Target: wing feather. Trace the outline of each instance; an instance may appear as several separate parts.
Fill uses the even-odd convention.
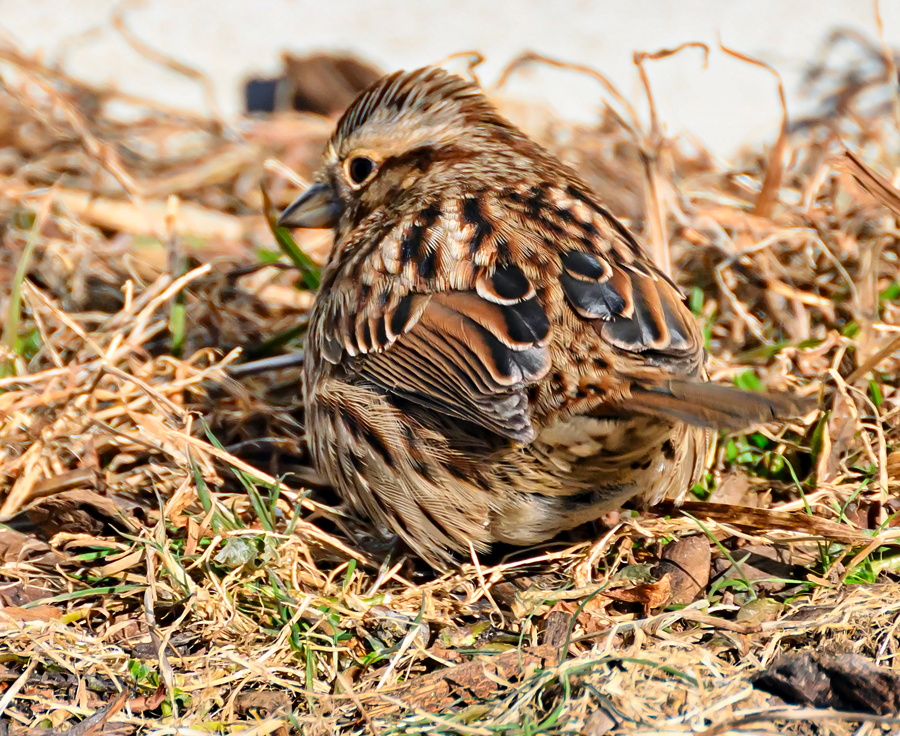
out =
[[[536,437],[528,390],[551,371],[552,328],[548,312],[560,306],[543,302],[548,292],[563,293],[564,306],[615,355],[604,375],[581,376],[581,385],[595,385],[615,411],[644,413],[696,425],[732,428],[792,413],[797,403],[705,384],[703,335],[680,290],[645,257],[626,229],[587,196],[570,186],[563,190],[541,185],[515,191],[484,192],[448,202],[434,203],[385,234],[379,245],[357,261],[357,278],[365,288],[345,278],[342,293],[332,296],[320,336],[323,356],[405,404],[451,416],[517,442],[528,443]]]

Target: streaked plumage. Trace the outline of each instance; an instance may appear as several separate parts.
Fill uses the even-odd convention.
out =
[[[471,543],[480,551],[496,541],[528,546],[598,517],[637,495],[648,502],[681,495],[702,475],[714,428],[736,428],[797,411],[797,404],[787,396],[751,394],[705,382],[703,337],[678,288],[651,263],[631,234],[607,211],[578,176],[502,118],[475,86],[436,68],[388,76],[360,96],[344,115],[326,148],[316,183],[282,214],[283,225],[334,228],[335,238],[312,314],[306,354],[306,416],[310,448],[318,468],[354,506],[398,534],[434,566],[443,567]]]

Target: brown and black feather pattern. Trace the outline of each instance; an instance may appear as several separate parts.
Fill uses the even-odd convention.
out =
[[[703,337],[678,288],[650,262],[634,238],[573,173],[500,117],[475,86],[440,70],[428,69],[388,76],[360,97],[343,117],[327,147],[318,181],[327,184],[342,208],[330,257],[313,311],[307,355],[305,397],[310,445],[319,470],[357,507],[397,533],[436,567],[451,562],[451,552],[483,548],[495,541],[529,545],[597,517],[637,495],[650,502],[683,494],[703,473],[714,428],[737,428],[795,413],[800,405],[791,397],[751,394],[705,382]],[[377,162],[375,175],[360,187],[347,179],[345,162],[360,154]]]

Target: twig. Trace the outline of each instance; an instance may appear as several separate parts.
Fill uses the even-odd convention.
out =
[[[769,154],[765,177],[755,203],[753,213],[760,217],[771,217],[775,205],[778,201],[779,190],[781,183],[784,165],[784,155],[786,150],[788,137],[788,116],[784,86],[780,75],[772,66],[750,56],[724,46],[720,39],[719,46],[723,52],[735,58],[745,62],[768,70],[777,78],[779,97],[782,110],[782,119],[778,137]]]
[[[210,115],[221,123],[223,119],[215,97],[215,89],[211,81],[207,76],[195,69],[183,63],[173,59],[153,49],[138,38],[125,23],[124,14],[129,5],[133,4],[130,0],[126,0],[113,10],[111,17],[111,24],[119,33],[129,46],[142,56],[200,84],[203,90],[206,104]]]
[[[659,168],[661,156],[665,142],[649,80],[644,67],[644,60],[661,60],[675,55],[686,48],[701,48],[704,53],[704,67],[707,63],[709,50],[705,44],[697,42],[687,42],[673,49],[663,49],[653,53],[641,52],[634,52],[633,60],[638,69],[641,81],[644,87],[650,112],[650,132],[647,140],[643,141],[641,147],[641,159],[644,171],[644,179],[645,207],[649,224],[651,248],[656,265],[667,275],[672,274],[671,259],[666,222],[667,216],[666,198],[660,193],[665,183]]]
[[[826,709],[785,707],[787,708],[773,708],[739,718],[729,720],[711,727],[702,732],[703,736],[716,736],[746,725],[778,721],[807,721],[813,723],[825,721],[833,721],[869,723],[885,725],[900,725],[900,717],[855,712],[845,712]]]

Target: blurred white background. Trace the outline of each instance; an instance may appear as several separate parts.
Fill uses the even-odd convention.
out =
[[[349,50],[387,71],[433,63],[455,52],[478,49],[488,58],[479,71],[483,83],[492,84],[508,61],[525,49],[573,62],[590,65],[610,77],[629,100],[637,103],[644,98],[632,60],[634,50],[653,51],[691,41],[705,42],[712,50],[705,70],[701,52],[692,49],[667,60],[647,63],[659,114],[669,134],[691,134],[720,157],[731,157],[740,146],[774,139],[780,118],[776,81],[767,71],[738,62],[718,50],[718,42],[772,64],[783,76],[792,115],[804,109],[799,89],[804,70],[814,59],[827,35],[836,28],[850,28],[878,41],[874,4],[869,0],[429,0],[140,0],[126,4],[111,0],[0,0],[0,31],[23,50],[39,54],[74,75],[172,105],[204,110],[201,86],[137,54],[114,28],[110,16],[119,7],[130,30],[147,45],[204,73],[214,85],[217,104],[226,116],[237,116],[242,106],[242,83],[248,74],[278,74],[281,51]],[[586,120],[593,118],[602,91],[597,83],[571,72],[536,68],[515,78],[510,90],[518,96],[548,101],[564,117]],[[900,0],[881,0],[886,43],[900,47]]]

